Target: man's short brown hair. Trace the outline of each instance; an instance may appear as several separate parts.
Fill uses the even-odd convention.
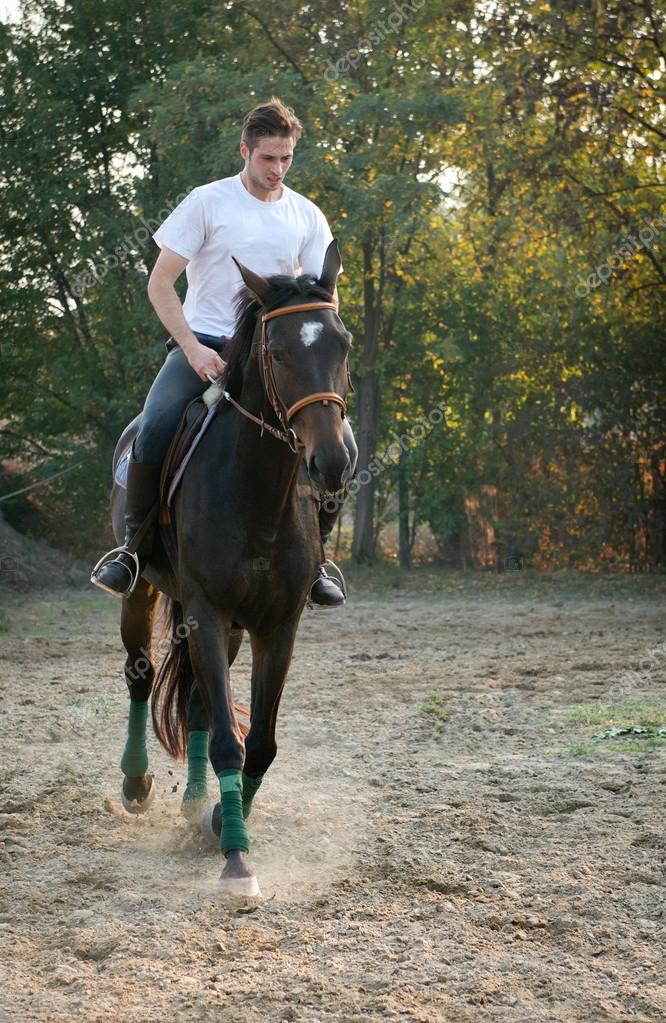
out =
[[[245,115],[241,138],[247,145],[251,154],[260,139],[264,137],[274,136],[292,138],[294,142],[301,138],[303,131],[302,126],[293,109],[284,105],[281,100],[273,96],[268,103],[257,106]]]

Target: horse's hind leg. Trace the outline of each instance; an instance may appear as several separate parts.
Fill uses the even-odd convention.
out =
[[[199,686],[196,683],[192,690],[188,710],[187,773],[187,783],[181,804],[181,812],[186,819],[193,823],[199,820],[208,805],[207,775],[209,756],[209,716],[203,702]]]
[[[198,824],[208,805],[208,792],[207,779],[209,756],[209,715],[204,703],[199,686],[195,685],[192,692],[188,709],[188,726],[187,759],[188,768],[187,783],[181,804],[181,812],[188,821]],[[243,630],[239,628],[232,628],[229,643],[229,668],[234,661],[242,642]],[[221,820],[218,812],[217,829],[218,838]]]
[[[122,802],[127,811],[134,814],[145,813],[155,798],[154,778],[148,774],[148,760],[146,748],[146,726],[148,714],[148,702],[155,674],[151,658],[152,631],[159,591],[140,577],[133,592],[123,600],[121,616],[121,635],[127,654],[125,665],[125,678],[129,689],[130,703],[127,740],[120,764],[124,777],[122,788]]]

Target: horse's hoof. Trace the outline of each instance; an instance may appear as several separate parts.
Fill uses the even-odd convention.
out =
[[[183,800],[181,803],[181,814],[189,824],[194,825],[199,823],[206,810],[208,803],[207,799]]]
[[[261,898],[261,893],[256,876],[245,878],[225,878],[223,873],[219,879],[218,885],[222,895],[243,899],[257,899]]]
[[[246,899],[255,899],[260,898],[261,894],[256,876],[249,863],[247,855],[243,850],[233,850],[227,854],[226,864],[219,878],[219,887],[223,894]]]
[[[124,778],[121,793],[122,805],[127,812],[133,815],[138,815],[146,813],[156,798],[156,788],[153,775],[145,775],[141,778]]]
[[[201,821],[201,834],[210,844],[219,847],[221,828],[221,804],[218,802],[208,809],[203,815]]]

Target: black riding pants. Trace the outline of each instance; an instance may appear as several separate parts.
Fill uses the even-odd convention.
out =
[[[210,386],[209,381],[201,379],[190,366],[182,350],[170,338],[167,342],[168,354],[148,393],[142,415],[140,428],[134,443],[134,457],[138,462],[157,464],[163,461],[184,410],[191,400],[200,395]],[[206,334],[194,332],[200,343],[217,350],[223,358],[223,347],[228,338],[215,338]]]

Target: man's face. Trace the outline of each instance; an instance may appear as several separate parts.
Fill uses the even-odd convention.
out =
[[[240,151],[245,163],[245,168],[248,176],[254,187],[267,193],[275,192],[279,195],[281,183],[287,172],[292,161],[294,145],[293,139],[274,136],[260,138],[251,155],[247,143],[241,142]]]

